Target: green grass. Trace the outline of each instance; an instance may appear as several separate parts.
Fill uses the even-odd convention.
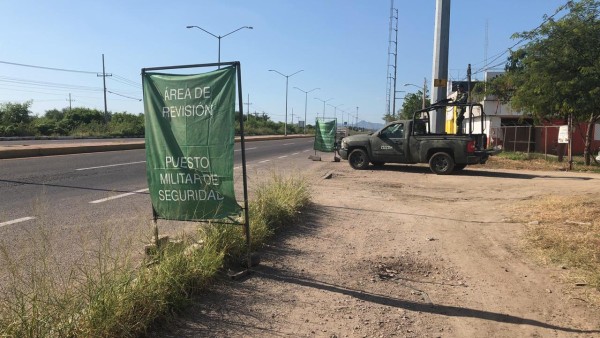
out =
[[[57,261],[43,251],[32,259],[33,264],[25,265],[3,251],[1,264],[9,269],[10,281],[4,286],[0,299],[0,337],[136,337],[144,334],[151,325],[169,317],[172,313],[185,309],[191,298],[212,283],[219,271],[229,264],[238,264],[247,252],[243,228],[235,225],[213,224],[201,225],[197,234],[163,246],[141,265],[134,265],[129,257],[112,257],[109,245],[101,245],[101,249],[95,253],[96,260],[59,274],[52,273]],[[274,175],[271,180],[256,189],[256,199],[250,202],[251,240],[254,249],[260,248],[281,228],[293,225],[302,209],[309,203],[310,193],[305,180]]]
[[[550,170],[548,171],[559,170],[563,171],[567,170],[569,165],[568,161],[568,157],[564,157],[562,162],[558,162],[558,157],[554,155],[547,155],[536,153],[510,152],[503,152],[495,156],[490,157],[485,166],[489,168],[507,169],[520,170],[518,169],[535,170]],[[584,160],[582,156],[573,156],[573,171],[600,173],[600,167],[592,161],[592,164],[588,166],[584,165]]]

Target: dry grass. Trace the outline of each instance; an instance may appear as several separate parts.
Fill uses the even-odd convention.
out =
[[[499,169],[524,170],[562,171],[568,170],[568,159],[565,157],[563,162],[558,162],[557,157],[551,155],[545,156],[541,154],[514,152],[503,152],[496,156],[491,156],[485,165],[486,168]],[[586,167],[583,163],[583,159],[580,155],[573,158],[573,171],[588,172],[596,172],[600,173],[600,167],[592,162],[592,165]]]
[[[563,265],[570,270],[570,277],[573,281],[582,282],[600,290],[600,200],[597,195],[590,194],[582,196],[553,196],[518,206],[515,211],[520,216],[521,220],[528,223],[526,242],[541,259],[547,263]]]
[[[0,246],[0,266],[7,270],[9,279],[7,285],[0,285],[0,337],[142,337],[152,325],[167,318],[173,313],[185,309],[191,297],[209,285],[226,262],[240,261],[240,256],[246,251],[244,234],[240,226],[217,224],[203,224],[199,230],[199,236],[189,236],[177,242],[164,245],[140,265],[132,264],[128,256],[117,255],[107,238],[100,238],[99,249],[92,252],[93,259],[89,264],[81,262],[63,274],[52,273],[60,261],[60,253],[52,254],[50,241],[44,233],[37,246],[41,248],[38,254],[29,258],[30,264],[23,264]],[[274,174],[270,181],[266,182],[258,188],[256,201],[251,201],[251,237],[256,248],[261,247],[280,227],[293,226],[299,211],[306,206],[311,198],[306,180],[296,177],[286,178]]]

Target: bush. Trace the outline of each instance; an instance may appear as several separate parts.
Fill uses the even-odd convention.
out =
[[[125,113],[116,113],[111,116],[110,121],[108,125],[108,132],[110,136],[143,136],[145,131],[144,122],[144,115],[133,115]]]

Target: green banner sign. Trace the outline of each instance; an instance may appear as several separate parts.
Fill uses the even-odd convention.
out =
[[[185,75],[150,73],[143,73],[143,90],[145,117],[145,136],[148,182],[152,204],[160,218],[176,220],[199,220],[218,219],[240,214],[241,209],[236,200],[234,192],[233,171],[236,71],[233,66],[207,73],[195,75]]]
[[[335,150],[336,123],[336,120],[332,120],[327,122],[317,119],[316,122],[316,129],[314,146],[314,150],[325,152],[334,152]]]

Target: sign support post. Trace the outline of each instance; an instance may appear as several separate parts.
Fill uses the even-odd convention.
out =
[[[251,241],[250,236],[249,215],[248,194],[247,185],[247,173],[245,151],[245,139],[243,115],[242,91],[241,72],[241,63],[236,62],[238,85],[239,104],[240,120],[240,141],[242,161],[243,184],[244,204],[244,226],[246,239],[247,251],[247,270],[252,266],[251,251]]]

